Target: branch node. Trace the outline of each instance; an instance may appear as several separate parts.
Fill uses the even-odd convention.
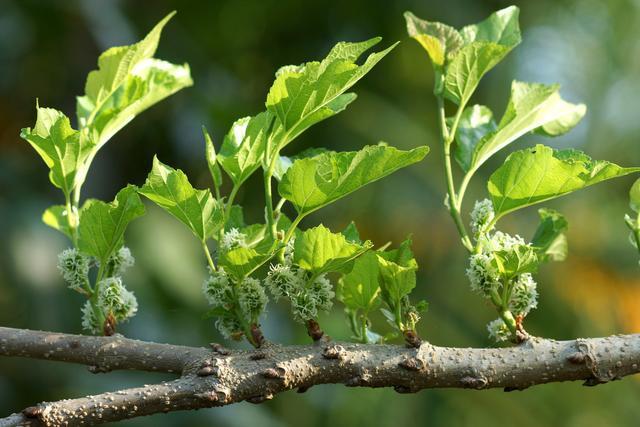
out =
[[[307,320],[306,324],[307,330],[308,335],[312,338],[314,342],[320,341],[323,337],[324,333],[320,327],[319,323],[314,319],[309,319],[311,320]]]
[[[220,372],[220,370],[218,366],[213,365],[211,361],[206,361],[208,362],[204,362],[200,369],[196,372],[196,375],[200,377],[212,376],[219,376]]]
[[[273,368],[268,368],[261,372],[261,374],[264,378],[271,379],[275,379],[284,380],[286,373],[286,372],[285,368],[281,367],[277,367]]]
[[[253,404],[259,404],[265,402],[265,401],[273,399],[273,394],[271,393],[267,393],[263,395],[254,396],[247,398],[246,401]]]
[[[412,330],[404,330],[403,333],[407,346],[411,348],[418,348],[422,345],[422,341],[419,337],[416,331]]]
[[[476,377],[472,376],[466,376],[460,379],[460,383],[463,388],[467,388],[479,390],[484,389],[488,385],[488,381],[485,377],[481,376]]]
[[[25,408],[22,412],[22,414],[27,418],[38,418],[43,412],[43,408],[39,406],[33,406]]]
[[[322,354],[323,358],[331,360],[340,360],[344,357],[345,351],[344,347],[340,345],[333,345],[325,347]]]
[[[402,368],[411,371],[420,371],[424,369],[426,365],[424,361],[415,357],[408,357],[397,364]]]
[[[231,351],[227,349],[222,345],[218,343],[210,343],[209,345],[214,353],[216,353],[223,356],[231,355]]]
[[[265,352],[261,351],[255,351],[249,355],[249,359],[255,361],[266,359],[267,355]]]

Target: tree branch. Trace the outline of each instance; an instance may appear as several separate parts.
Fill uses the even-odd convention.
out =
[[[132,369],[183,372],[180,378],[170,382],[75,399],[44,403],[0,421],[0,426],[87,425],[120,420],[162,412],[220,406],[243,401],[258,403],[271,398],[277,393],[296,388],[303,391],[314,385],[330,383],[364,387],[392,387],[400,393],[416,392],[422,389],[447,387],[480,389],[502,387],[507,391],[524,389],[533,385],[561,381],[585,380],[585,385],[596,385],[640,372],[640,335],[622,335],[599,338],[562,341],[533,338],[515,347],[483,349],[437,347],[425,342],[417,349],[391,345],[373,345],[321,342],[305,346],[283,346],[267,343],[264,348],[250,351],[194,348],[142,342],[121,337],[92,337],[0,328],[0,355],[43,358],[106,367],[110,369]],[[100,348],[93,361],[90,356],[88,348]],[[162,365],[152,359],[161,355]],[[67,343],[78,342],[74,348]],[[158,369],[148,369],[151,364]]]

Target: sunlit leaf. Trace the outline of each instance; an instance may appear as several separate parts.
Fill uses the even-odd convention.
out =
[[[122,245],[126,228],[133,219],[144,215],[145,209],[138,195],[137,188],[132,184],[119,191],[113,202],[107,203],[92,199],[86,202],[80,212],[80,221],[78,247],[82,252],[95,257],[102,263],[106,263],[109,259]]]
[[[406,151],[380,144],[375,146],[368,146],[357,152],[328,152],[314,157],[296,160],[284,176],[279,186],[279,191],[282,197],[292,202],[299,214],[307,214],[339,199],[367,184],[386,176],[399,169],[422,160],[428,152],[428,147],[425,146]]]
[[[511,96],[506,110],[496,130],[492,133],[488,134],[476,144],[470,168],[475,170],[494,154],[504,148],[523,135],[534,130],[545,129],[544,134],[554,136],[571,129],[584,115],[586,111],[584,104],[573,104],[565,101],[560,97],[558,85],[548,85],[533,83],[526,83],[514,81],[511,90]]]
[[[496,12],[481,23],[465,27],[460,32],[465,43],[458,51],[446,69],[445,78],[445,96],[457,104],[462,105],[466,104],[484,75],[502,60],[522,40],[518,24],[519,10],[515,5]]]
[[[317,275],[333,271],[340,271],[351,261],[359,256],[370,248],[371,244],[367,242],[363,245],[358,244],[347,241],[344,235],[337,233],[333,233],[324,226],[321,225],[304,231],[295,239],[294,246],[294,253],[293,262],[304,269]]]
[[[222,208],[212,196],[209,190],[200,190],[194,189],[183,172],[172,168],[162,163],[154,156],[152,169],[144,185],[139,192],[157,204],[185,224],[203,242],[214,235],[223,226],[223,217]]]
[[[439,67],[444,65],[446,61],[451,59],[464,43],[463,39],[459,32],[454,28],[439,22],[431,22],[418,18],[411,12],[405,12],[404,16],[406,21],[408,34],[422,45],[427,52],[434,66]]]
[[[217,159],[221,166],[230,177],[237,187],[241,184],[260,167],[266,147],[269,131],[273,117],[269,112],[263,112],[253,117],[247,117],[237,120],[232,126],[230,130],[224,139],[219,153]]]
[[[558,151],[542,145],[538,145],[533,148],[514,152],[508,157],[502,166],[491,175],[488,183],[488,187],[497,217],[521,208],[555,198],[603,181],[640,171],[638,167],[624,168],[606,161],[594,160],[580,151],[571,149]]]
[[[48,226],[57,230],[61,232],[71,239],[72,239],[72,230],[69,224],[68,212],[65,206],[61,205],[55,205],[46,209],[42,216],[42,221]]]
[[[377,256],[372,252],[367,252],[355,260],[352,270],[340,279],[339,286],[338,298],[348,308],[354,310],[361,309],[366,313],[377,307],[379,304],[378,296],[380,292],[379,279],[379,272]]]
[[[69,119],[61,112],[54,109],[37,107],[37,120],[34,127],[22,129],[20,136],[31,144],[41,157],[50,170],[50,181],[68,197],[75,187],[76,175],[80,166],[87,156],[90,147],[81,144],[79,132],[71,128]]]

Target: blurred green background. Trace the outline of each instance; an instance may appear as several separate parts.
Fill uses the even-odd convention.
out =
[[[135,42],[171,9],[179,12],[164,32],[157,57],[190,64],[195,84],[138,117],[101,151],[85,185],[84,196],[111,200],[118,189],[128,183],[142,184],[154,155],[186,172],[199,188],[210,184],[199,127],[204,123],[219,142],[234,119],[261,111],[274,71],[281,65],[321,58],[337,40],[359,41],[381,34],[384,46],[400,39],[402,43],[354,88],[360,97],[347,111],[305,133],[294,146],[294,150],[323,145],[338,150],[354,149],[383,140],[404,149],[427,143],[433,150],[426,160],[362,190],[306,220],[304,227],[322,222],[336,231],[355,219],[363,236],[380,244],[413,234],[415,251],[421,267],[417,294],[432,304],[419,327],[421,335],[437,345],[487,346],[485,324],[496,316],[493,309],[467,288],[465,254],[442,204],[444,189],[432,88],[433,73],[424,50],[406,36],[402,11],[411,10],[421,17],[460,26],[480,20],[510,3],[489,0],[409,1],[330,0],[311,2],[293,0],[158,1],[69,1],[3,0],[0,4],[0,325],[79,333],[82,297],[66,289],[56,269],[56,254],[68,245],[63,237],[40,222],[41,212],[63,196],[48,183],[46,168],[28,144],[18,138],[20,128],[34,125],[36,101],[74,115],[75,95],[82,94],[86,73],[95,67],[98,54],[109,46]],[[486,77],[473,101],[489,105],[499,116],[505,108],[511,79],[561,83],[566,100],[586,102],[590,112],[572,133],[552,141],[530,135],[512,146],[512,150],[539,142],[578,147],[597,157],[628,165],[639,165],[640,100],[640,0],[539,0],[520,3],[524,43]],[[259,407],[245,403],[217,409],[155,416],[121,423],[129,426],[210,425],[222,426],[347,425],[472,425],[567,426],[638,425],[640,385],[636,377],[594,388],[585,388],[576,383],[547,385],[520,392],[449,390],[427,390],[414,395],[397,395],[391,390],[347,389],[339,385],[315,387],[302,396],[290,391]],[[560,339],[637,331],[640,327],[640,271],[623,222],[631,176],[549,203],[568,217],[570,254],[566,262],[545,266],[539,276],[540,307],[527,318],[527,329],[533,334]],[[139,315],[119,329],[125,336],[198,346],[220,338],[210,322],[201,319],[206,307],[199,289],[206,270],[198,244],[180,223],[151,205],[146,216],[131,225],[127,241],[138,262],[125,279],[140,301]],[[164,375],[137,373],[88,374],[86,368],[49,362],[1,358],[0,363],[0,416],[44,400],[54,400],[160,381]],[[287,305],[271,305],[263,324],[268,339],[298,344],[309,341],[301,327],[288,319]],[[537,222],[536,209],[527,209],[500,224],[505,231],[530,237]],[[260,220],[262,196],[257,176],[239,196],[253,221]],[[340,305],[320,321],[332,337],[349,338]],[[486,194],[483,181],[504,158],[504,153],[482,168],[467,198],[467,207]]]

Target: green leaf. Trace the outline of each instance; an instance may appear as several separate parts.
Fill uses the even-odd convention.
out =
[[[101,54],[98,60],[98,69],[89,73],[85,87],[85,95],[77,98],[77,111],[79,126],[88,128],[88,137],[94,145],[91,157],[115,134],[136,116],[151,106],[181,89],[193,85],[188,65],[177,65],[153,58],[157,48],[162,30],[175,11],[159,22],[143,40],[132,45],[111,48]],[[88,163],[78,178],[83,183],[88,167]]]
[[[224,139],[219,153],[217,159],[221,166],[230,177],[236,186],[240,185],[253,173],[260,167],[266,148],[270,128],[274,117],[269,112],[263,112],[253,117],[247,117],[237,120],[232,126],[230,130]]]
[[[427,52],[432,62],[436,68],[443,66],[450,60],[463,45],[464,41],[460,33],[454,28],[439,22],[431,22],[418,18],[412,12],[406,11],[404,15],[406,21],[408,34],[422,45]]]
[[[271,242],[264,241],[259,246],[254,248],[248,247],[238,247],[225,252],[221,252],[219,258],[219,262],[226,272],[232,275],[236,280],[240,281],[268,261],[273,255]]]
[[[355,98],[355,94],[345,92],[374,67],[396,44],[383,51],[371,54],[362,65],[355,64],[359,57],[366,51],[379,42],[381,38],[375,38],[359,43],[343,42],[336,44],[322,62],[309,62],[299,66],[284,66],[276,74],[276,78],[269,92],[266,102],[267,110],[277,117],[281,129],[274,129],[274,134],[279,133],[278,140],[270,152],[270,158],[292,140],[309,127],[344,110]]]
[[[360,237],[360,235],[354,222],[352,220],[345,229],[340,232],[346,237],[347,241],[358,244],[362,244],[363,242]]]
[[[416,285],[416,267],[410,267],[402,266],[394,262],[387,260],[382,255],[377,255],[382,280],[381,283],[382,296],[389,306],[397,308],[401,306],[403,298],[411,293]]]
[[[200,190],[194,189],[183,172],[172,168],[160,162],[157,157],[154,157],[152,169],[144,185],[139,192],[157,204],[182,222],[203,242],[214,235],[223,226],[223,210],[219,203],[213,198],[209,190]]]
[[[419,267],[418,266],[413,253],[411,249],[412,241],[410,237],[409,237],[403,241],[397,249],[390,250],[381,252],[379,250],[378,255],[387,261],[395,263],[403,267],[406,267],[416,269]]]
[[[42,216],[42,221],[48,226],[57,230],[61,232],[71,239],[72,239],[72,230],[69,224],[67,211],[65,206],[61,205],[55,205],[46,209]]]
[[[608,179],[614,178],[640,171],[639,167],[624,168],[606,161],[594,160],[582,152],[573,149],[557,151],[542,145],[536,147],[511,153],[502,166],[491,175],[488,184],[488,188],[497,218],[515,210],[561,196]]]
[[[508,249],[493,252],[494,259],[499,273],[503,279],[510,280],[523,273],[534,273],[538,268],[540,261],[539,261],[534,248],[528,245],[516,245]]]
[[[371,247],[371,242],[365,242],[364,246],[347,241],[344,235],[333,233],[322,224],[314,228],[306,230],[299,235],[295,240],[293,262],[302,268],[317,275],[329,272],[341,271],[348,263],[365,252]]]
[[[513,81],[511,91],[511,96],[506,110],[495,132],[488,134],[476,145],[471,164],[469,169],[474,171],[478,168],[495,153],[504,148],[523,135],[532,131],[539,130],[546,135],[555,136],[567,131],[577,124],[584,115],[586,111],[584,104],[572,104],[563,100],[559,95],[559,85],[548,85]]]
[[[86,202],[80,212],[80,221],[78,247],[82,252],[95,257],[103,264],[122,246],[126,228],[133,219],[144,215],[145,209],[138,195],[136,186],[129,185],[118,192],[113,202],[107,203],[93,199]]]
[[[357,152],[329,152],[310,158],[296,160],[283,177],[279,186],[280,195],[292,203],[300,215],[305,215],[331,203],[345,196],[367,184],[384,177],[399,169],[422,160],[429,150],[426,146],[420,147],[407,151],[402,151],[395,148],[380,144],[375,146],[368,146]]]
[[[565,233],[568,227],[568,224],[564,216],[555,210],[542,208],[538,211],[540,218],[540,222],[531,241],[532,245],[536,251],[539,258],[545,261],[549,259],[556,261],[561,261],[566,258],[568,250],[568,245]]]
[[[219,163],[218,163],[215,149],[212,138],[210,136],[206,128],[202,125],[202,130],[205,141],[205,146],[206,158],[209,170],[217,193],[218,193],[222,184],[222,175]]]
[[[61,112],[54,109],[37,107],[37,118],[34,128],[25,128],[21,130],[20,136],[32,145],[50,169],[50,180],[57,187],[61,189],[67,198],[75,187],[76,175],[80,166],[87,155],[88,147],[83,147],[80,141],[79,132],[71,128],[69,119]]]
[[[629,193],[630,201],[630,207],[635,213],[640,213],[640,178],[634,182],[631,188]]]
[[[497,129],[497,125],[489,108],[482,105],[474,105],[465,109],[461,115],[455,137],[456,143],[454,150],[454,156],[461,168],[466,172],[470,169],[476,147],[483,137],[493,132]],[[448,120],[450,126],[452,119]]]
[[[379,272],[377,256],[372,252],[367,252],[355,260],[352,270],[341,278],[339,282],[338,295],[338,299],[348,308],[354,310],[360,309],[367,313],[378,306],[380,302],[378,297],[380,292],[379,279],[378,281]]]
[[[462,29],[461,34],[465,44],[457,53],[446,69],[445,78],[445,96],[458,105],[465,105],[477,87],[482,77],[496,65],[516,46],[520,43],[521,37],[518,24],[519,8],[512,6],[496,12],[479,24],[471,25]]]

